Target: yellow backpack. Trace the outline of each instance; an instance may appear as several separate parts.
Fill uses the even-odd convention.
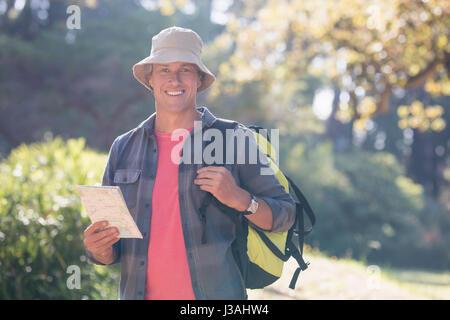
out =
[[[296,184],[280,170],[276,164],[276,154],[270,142],[270,138],[267,139],[259,133],[263,128],[256,126],[249,126],[253,133],[261,151],[266,154],[270,165],[286,192],[290,193],[296,203],[296,217],[293,226],[286,232],[265,232],[252,227],[246,219],[241,219],[234,209],[224,205],[209,193],[200,207],[200,215],[204,223],[206,216],[205,209],[212,202],[235,221],[237,228],[237,237],[232,246],[232,251],[245,281],[246,288],[253,289],[263,288],[280,279],[284,263],[292,256],[299,265],[292,278],[289,287],[294,290],[300,271],[307,270],[309,263],[305,263],[302,254],[304,237],[311,232],[315,222],[315,216],[308,202]],[[217,119],[213,126],[225,133],[227,129],[233,128],[237,123]],[[305,231],[304,220],[304,213],[306,213],[310,221],[311,227]],[[205,241],[203,232],[202,241]]]

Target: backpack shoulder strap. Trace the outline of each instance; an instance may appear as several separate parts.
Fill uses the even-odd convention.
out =
[[[316,221],[315,215],[308,202],[303,194],[295,183],[287,176],[286,177],[287,181],[288,180],[289,184],[292,188],[293,189],[295,194],[300,201],[305,210],[306,213],[311,223],[311,228],[303,233],[303,237],[304,236],[308,234],[312,231],[312,227],[313,227]]]
[[[238,122],[230,120],[220,118],[216,118],[211,127],[211,128],[215,128],[218,129],[224,134],[226,133],[226,129],[232,129],[236,128],[239,124]]]
[[[298,187],[287,175],[286,178],[288,181],[300,203],[296,202],[296,216],[294,230],[291,230],[295,233],[290,239],[288,245],[289,253],[297,262],[299,266],[294,273],[288,288],[294,289],[300,273],[308,268],[309,262],[305,262],[302,256],[303,250],[303,245],[304,237],[310,233],[316,221],[315,215],[308,202],[303,194]],[[306,213],[311,223],[311,229],[304,231],[304,225],[303,212],[307,212]],[[296,241],[293,241],[295,237]]]
[[[228,211],[233,209],[227,207],[221,203],[209,192],[207,192],[203,200],[199,209],[201,221],[202,221],[202,239],[201,237],[202,244],[206,244],[206,234],[205,230],[206,218],[206,208],[212,203],[221,208],[223,212],[228,213]],[[216,118],[216,119],[210,128],[215,128],[220,130],[223,136],[226,137],[226,129],[234,129],[238,124],[237,122],[220,118]],[[223,154],[222,152],[223,159],[223,163],[225,163],[226,157],[226,143],[223,143]],[[220,164],[211,164],[213,165],[220,166]]]

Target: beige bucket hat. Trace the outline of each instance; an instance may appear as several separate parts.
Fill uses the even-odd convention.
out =
[[[201,55],[203,43],[200,37],[197,33],[189,29],[174,26],[163,30],[152,38],[152,46],[150,56],[133,65],[133,75],[139,82],[151,91],[153,90],[148,84],[146,77],[152,70],[152,63],[186,62],[196,64],[204,76],[201,85],[197,91],[200,92],[206,90],[215,81],[215,77],[202,62],[200,57]]]

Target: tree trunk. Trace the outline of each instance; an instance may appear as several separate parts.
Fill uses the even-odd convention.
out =
[[[423,133],[416,129],[413,129],[414,135],[410,157],[407,168],[408,175],[413,178],[414,181],[423,185],[427,194],[436,199],[439,195],[440,187],[440,182],[439,184],[440,176],[438,166],[439,159],[435,151],[436,144],[433,138],[433,132],[425,132]]]
[[[352,128],[351,124],[345,124],[336,119],[336,115],[339,108],[339,98],[341,91],[339,87],[336,84],[334,87],[334,99],[332,103],[332,111],[329,117],[326,121],[326,137],[333,142],[333,146],[334,152],[344,152],[348,150],[352,142],[351,138],[353,137],[349,133],[349,127]]]

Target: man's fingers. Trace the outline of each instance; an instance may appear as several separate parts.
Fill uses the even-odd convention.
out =
[[[101,246],[93,248],[90,250],[89,250],[92,254],[97,255],[105,255],[106,252],[107,254],[107,251],[111,250],[111,249],[116,242],[120,240],[120,238],[116,238],[109,241]]]
[[[93,243],[92,242],[92,247],[100,248],[101,247],[106,246],[109,242],[114,241],[113,243],[117,241],[119,239],[118,237],[118,233],[114,233],[98,240]]]
[[[221,172],[204,171],[206,172],[199,173],[196,177],[196,179],[206,179],[219,180],[223,178],[225,178],[225,173]]]
[[[195,183],[199,185],[202,185],[215,186],[217,182],[215,180],[209,179],[198,179],[198,178],[194,180]]]
[[[222,173],[221,172],[213,171],[204,171],[199,173],[198,172],[197,177],[216,177],[222,175]]]
[[[114,234],[118,234],[118,232],[117,228],[113,227],[112,227],[105,230],[94,233],[85,238],[84,242],[86,246],[96,246],[96,242],[108,237],[114,236]]]
[[[207,191],[213,193],[213,191],[217,190],[212,186],[206,185],[201,185],[198,187],[202,190]]]
[[[99,230],[106,227],[108,224],[108,222],[106,221],[99,221],[95,223],[94,223],[87,227],[85,231],[84,232],[84,236],[87,237],[95,233]]]
[[[113,246],[113,244],[120,240],[120,238],[117,238],[113,239],[106,243],[102,246],[97,249],[100,252],[106,251],[108,249]]]
[[[121,239],[116,236],[109,236],[93,243],[88,243],[86,246],[89,251],[93,253],[99,253],[106,249],[106,248],[111,246],[111,245]]]

